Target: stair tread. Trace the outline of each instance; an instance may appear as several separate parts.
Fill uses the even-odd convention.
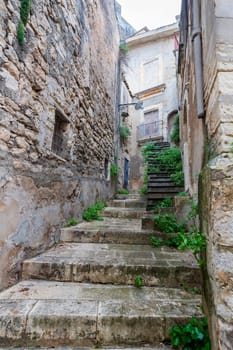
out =
[[[31,259],[25,260],[23,264],[43,264],[47,263],[51,264],[56,263],[64,264],[65,263],[69,265],[73,264],[96,265],[101,266],[105,265],[118,266],[158,266],[173,268],[177,266],[199,268],[190,252],[177,251],[176,249],[165,247],[155,249],[149,245],[139,246],[141,245],[110,244],[88,243],[61,243],[55,247]]]

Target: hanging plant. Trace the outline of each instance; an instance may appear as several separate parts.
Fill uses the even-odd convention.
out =
[[[131,132],[130,134],[130,129],[126,126],[122,125],[121,127],[120,125],[119,133],[120,131],[120,136],[123,138],[128,138],[126,137],[130,136]]]
[[[25,40],[25,36],[24,38],[25,32],[25,27],[27,23],[29,17],[31,6],[31,0],[20,0],[21,5],[20,8],[20,19],[18,24],[17,37],[20,45],[23,45]]]

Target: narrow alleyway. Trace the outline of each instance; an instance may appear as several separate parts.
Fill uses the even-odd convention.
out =
[[[134,346],[138,349],[146,344],[156,350],[171,349],[165,345],[168,338],[168,329],[177,322],[183,322],[193,316],[200,316],[201,296],[190,291],[195,287],[200,287],[200,274],[199,269],[191,255],[168,247],[154,248],[150,245],[150,239],[153,229],[149,227],[148,218],[146,224],[148,228],[144,230],[144,215],[146,204],[138,195],[129,195],[127,199],[112,200],[103,212],[104,220],[89,223],[83,222],[74,227],[62,229],[60,244],[35,258],[25,261],[23,265],[23,281],[0,294],[0,342],[1,348],[9,346],[22,347],[71,347],[121,347],[125,349],[130,346]],[[134,286],[136,275],[144,282],[141,288]],[[165,235],[158,232],[160,236]]]

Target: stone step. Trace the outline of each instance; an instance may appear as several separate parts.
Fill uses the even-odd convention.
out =
[[[61,229],[61,240],[66,242],[89,243],[104,243],[127,244],[131,244],[132,242],[135,244],[149,244],[152,232],[151,228],[148,230],[141,229],[141,219],[114,218],[104,218],[104,221],[83,222],[75,226]]]
[[[99,349],[95,347],[89,348],[91,347],[84,347],[80,348],[74,347],[62,347],[58,346],[60,347],[54,347],[50,348],[46,347],[47,348],[43,347],[37,348],[39,347],[22,347],[17,347],[11,348],[13,347],[1,347],[1,349],[6,350],[13,350],[11,349],[20,350],[37,350],[39,349],[44,350],[42,349],[51,350],[94,350]],[[120,347],[117,345],[113,347],[101,347],[101,350],[170,350],[175,349],[167,345],[163,345],[161,342],[161,345],[155,347],[150,346],[140,347]]]
[[[164,186],[158,187],[158,186],[156,187],[148,183],[147,192],[147,194],[160,193],[167,193],[165,194],[174,193],[178,193],[182,191],[183,191],[184,187],[182,186],[174,186],[174,185],[170,187],[169,186],[163,187]]]
[[[106,207],[101,213],[101,214],[103,217],[122,218],[139,218],[137,219],[141,218],[146,210],[146,208],[122,208],[110,207]]]
[[[170,175],[160,177],[156,175],[151,175],[148,177],[148,181],[152,181],[163,182],[172,182],[170,179]]]
[[[162,247],[156,249],[148,245],[94,244],[96,243],[62,243],[55,247],[36,257],[23,262],[23,278],[28,279],[35,278],[59,281],[82,282],[122,284],[132,285],[136,275],[141,275],[145,285],[150,286],[156,286],[179,287],[183,285],[195,286],[199,286],[201,281],[200,270],[191,253],[178,251],[167,247]]]
[[[143,195],[135,193],[132,193],[128,194],[116,194],[115,197],[117,199],[123,199],[121,200],[130,199],[143,200]]]
[[[145,344],[158,346],[150,349],[169,349],[169,347],[162,347],[158,345],[168,339],[168,329],[179,322],[187,322],[193,316],[202,317],[200,306],[201,300],[200,295],[189,293],[183,290],[145,287],[140,288],[125,286],[115,286],[109,285],[105,286],[88,284],[53,282],[37,280],[28,280],[20,283],[0,294],[0,346],[29,347],[62,347],[66,346],[75,347],[92,347],[112,346],[114,350],[119,346],[124,345],[123,349],[134,345],[138,349]]]
[[[110,207],[127,208],[145,208],[146,206],[146,201],[144,200],[145,201],[134,199],[128,199],[124,200],[117,199],[109,201],[109,205]]]
[[[177,186],[174,182],[170,181],[158,181],[154,179],[153,180],[149,180],[148,183],[148,187],[153,188],[169,188],[177,187]]]

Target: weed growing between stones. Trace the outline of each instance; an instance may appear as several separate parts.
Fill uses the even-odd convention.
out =
[[[99,212],[106,207],[106,203],[96,202],[96,204],[92,206],[91,206],[84,210],[82,216],[85,221],[89,221],[98,220],[100,221],[103,220],[103,219]]]
[[[70,219],[69,219],[65,225],[65,227],[69,227],[74,226],[78,224],[78,220],[76,218],[72,218]]]
[[[162,246],[160,245],[164,244],[164,240],[156,237],[155,236],[151,236],[150,239],[151,245],[156,248]]]
[[[187,226],[187,222],[179,223],[177,221],[177,217],[173,214],[159,214],[154,216],[154,221],[157,227],[161,232],[170,233],[176,233],[176,235],[167,239],[166,241],[160,241],[160,245],[166,245],[172,247],[178,248],[180,250],[184,250],[188,249],[192,251],[197,262],[200,266],[204,266],[205,262],[201,257],[202,253],[206,247],[206,237],[204,233],[198,231],[195,225],[195,220],[198,214],[198,207],[197,203],[193,202],[191,208],[188,214],[188,221],[194,223],[188,231]],[[156,242],[158,242],[158,238],[154,237],[151,241],[152,246],[156,247]]]
[[[170,208],[174,207],[173,206],[173,199],[169,197],[164,199],[159,203],[159,204],[154,207],[154,212],[156,213],[160,213],[161,209]]]
[[[129,191],[128,190],[123,188],[124,189],[119,189],[118,192],[118,194],[127,194],[125,195],[129,194]]]
[[[175,326],[169,329],[169,333],[171,338],[171,344],[175,347],[182,350],[211,350],[211,346],[208,331],[208,325],[206,317],[200,320],[192,317],[191,321],[182,326],[181,325]]]
[[[141,288],[143,285],[143,280],[141,276],[140,275],[136,275],[134,278],[134,281],[135,285],[137,288]]]
[[[170,233],[174,233],[183,232],[187,231],[187,228],[186,223],[179,224],[175,215],[173,214],[157,214],[159,215],[155,215],[153,219],[157,227],[161,232]]]

